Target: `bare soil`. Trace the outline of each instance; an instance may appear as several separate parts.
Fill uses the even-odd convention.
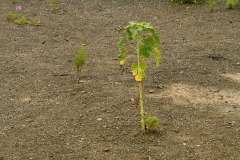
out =
[[[213,13],[209,12],[206,4],[184,5],[173,4],[168,1],[145,0],[58,0],[56,5],[59,9],[52,13],[47,0],[17,0],[15,5],[9,0],[1,0],[0,11],[0,55],[1,59],[0,70],[0,160],[51,159],[104,159],[155,160],[159,159],[170,160],[191,160],[195,159],[218,160],[240,160],[240,150],[240,10],[236,8],[232,10],[227,10],[223,1],[217,4]],[[122,75],[117,58],[118,53],[117,44],[120,28],[126,26],[129,21],[145,21],[152,24],[162,41],[161,49],[162,57],[160,68],[155,68],[154,59],[149,59],[146,77],[143,82],[145,111],[150,115],[158,116],[160,125],[153,133],[141,134],[140,117],[140,108],[132,101],[137,92],[137,86],[131,74],[130,67],[134,59],[129,59],[126,63],[126,72]],[[17,4],[22,6],[23,10],[19,11],[19,15],[23,15],[31,19],[38,17],[41,22],[39,26],[21,25],[12,22],[6,21],[6,14],[10,11],[14,11]],[[83,43],[86,47],[87,53],[86,63],[83,69],[83,83],[77,83],[76,69],[73,60]]]

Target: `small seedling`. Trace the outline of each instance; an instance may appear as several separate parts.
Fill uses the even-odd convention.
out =
[[[228,0],[226,4],[228,10],[229,9],[233,9],[234,5],[234,4],[233,0]]]
[[[161,56],[160,51],[160,40],[155,31],[155,30],[149,23],[145,22],[129,22],[128,26],[125,27],[121,29],[121,33],[124,35],[120,37],[118,41],[118,47],[120,52],[118,56],[118,58],[120,62],[120,66],[122,70],[123,73],[124,71],[124,64],[128,54],[129,48],[133,48],[136,52],[136,58],[137,62],[133,63],[132,62],[131,68],[132,66],[132,73],[136,82],[138,83],[139,93],[135,100],[137,99],[137,104],[139,98],[139,102],[141,111],[140,110],[141,117],[142,133],[145,134],[146,130],[146,118],[143,105],[142,86],[142,81],[145,76],[145,72],[147,65],[147,63],[143,61],[147,59],[148,59],[153,52],[155,55],[156,63],[156,67],[160,66],[159,65]],[[132,46],[129,41],[134,41],[136,45],[137,46]]]
[[[50,4],[49,5],[50,7],[52,12],[54,12],[54,11],[59,9],[59,7],[55,7],[56,5],[56,1],[58,0],[51,0]]]
[[[31,24],[35,25],[39,25],[40,23],[40,22],[39,18],[34,18]]]
[[[20,19],[16,22],[21,25],[28,24],[30,24],[30,20],[29,22],[25,16],[22,16],[21,19]]]
[[[214,7],[216,2],[214,1],[216,0],[208,0],[207,3],[208,3],[209,11],[212,12],[213,12]]]
[[[18,19],[18,14],[16,13],[14,13],[10,11],[11,12],[8,12],[7,16],[7,20],[14,22]]]
[[[86,58],[85,47],[83,46],[80,50],[79,54],[77,56],[76,54],[75,60],[75,62],[74,60],[77,69],[78,75],[78,83],[80,81],[81,77],[80,78],[80,73],[82,69],[83,64],[84,65]]]
[[[148,118],[147,116],[145,120],[147,128],[149,131],[153,131],[155,128],[159,126],[158,118],[155,116],[149,116]]]

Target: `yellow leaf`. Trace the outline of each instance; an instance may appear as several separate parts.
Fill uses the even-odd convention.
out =
[[[135,76],[135,81],[137,82],[141,82],[142,80],[142,79],[137,73]]]

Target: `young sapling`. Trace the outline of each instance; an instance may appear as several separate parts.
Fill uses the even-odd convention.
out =
[[[16,22],[21,25],[28,24],[30,24],[30,20],[29,22],[25,16],[22,16],[21,19],[20,19]]]
[[[40,23],[40,22],[39,18],[35,18],[33,19],[31,24],[35,25],[39,25]]]
[[[216,0],[208,0],[207,3],[208,3],[209,11],[212,12],[213,12],[214,7],[216,2],[214,1]]]
[[[149,131],[153,131],[155,128],[159,126],[158,118],[155,116],[148,116],[150,117],[146,117],[146,120],[145,118],[147,128]]]
[[[234,5],[234,1],[232,0],[228,0],[226,4],[228,10],[229,9],[233,9]]]
[[[7,20],[14,22],[18,19],[18,14],[16,13],[14,13],[10,11],[11,12],[8,12],[7,16]]]
[[[78,82],[79,82],[81,78],[80,73],[82,69],[83,64],[84,65],[86,58],[85,48],[86,47],[82,46],[78,55],[75,56],[75,62],[74,60],[77,70],[78,78]]]
[[[143,135],[146,131],[146,124],[150,128],[157,125],[152,125],[147,123],[151,121],[145,121],[151,119],[151,117],[146,117],[144,110],[143,104],[142,87],[142,81],[145,76],[145,72],[147,65],[148,64],[144,61],[149,58],[152,53],[156,54],[155,55],[156,65],[157,68],[159,65],[161,56],[160,51],[160,40],[156,33],[154,28],[149,23],[145,22],[139,22],[131,21],[133,22],[129,22],[128,26],[125,27],[121,29],[121,33],[124,34],[119,38],[118,43],[118,47],[120,52],[118,56],[118,58],[120,62],[120,66],[122,70],[123,73],[124,71],[124,64],[127,57],[128,52],[129,48],[133,48],[136,52],[136,62],[132,63],[131,67],[132,69],[132,73],[136,82],[138,83],[139,94],[140,95],[136,97],[137,101],[136,105],[139,101],[140,107],[140,108],[142,131]],[[134,41],[136,46],[132,46],[129,41]],[[157,121],[157,117],[153,118],[153,119]]]
[[[54,11],[59,9],[59,7],[55,8],[57,7],[55,7],[56,3],[57,0],[51,0],[51,3],[49,5],[51,9],[52,12],[54,12]]]

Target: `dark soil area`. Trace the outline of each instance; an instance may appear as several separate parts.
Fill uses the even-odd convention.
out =
[[[1,60],[0,67],[0,160],[53,159],[59,160],[74,159],[98,159],[163,160],[191,160],[195,159],[218,160],[240,160],[240,150],[240,10],[236,8],[232,10],[227,10],[223,1],[217,4],[213,13],[209,12],[206,4],[184,5],[173,4],[167,1],[145,0],[58,0],[56,6],[60,8],[52,13],[47,0],[16,0],[16,4],[9,0],[1,0],[0,11],[0,56]],[[145,109],[147,113],[158,117],[160,125],[154,132],[141,135],[140,108],[136,106],[133,100],[138,91],[136,82],[134,82],[130,67],[134,59],[127,60],[125,73],[121,74],[117,57],[118,53],[117,42],[119,35],[119,29],[126,26],[129,21],[146,21],[153,25],[162,42],[161,47],[162,58],[159,68],[155,68],[155,62],[153,58],[149,59],[146,77],[143,81],[143,93]],[[10,11],[15,11],[15,5],[20,5],[24,8],[18,13],[30,19],[37,17],[42,21],[39,26],[20,25],[6,20],[6,14]],[[77,74],[74,59],[83,43],[86,47],[87,59],[82,71],[84,83],[77,83]]]

